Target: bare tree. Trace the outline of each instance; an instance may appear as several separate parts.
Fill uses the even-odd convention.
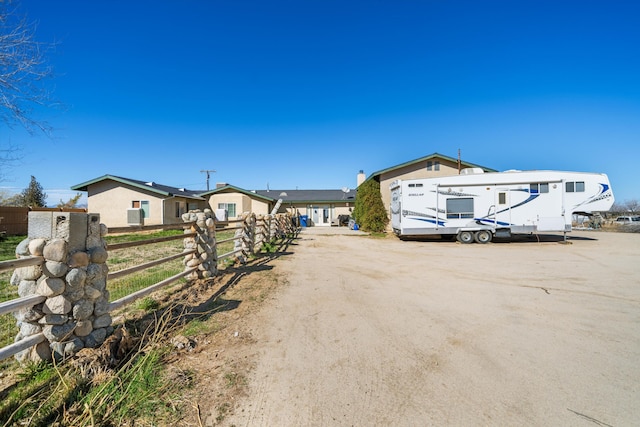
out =
[[[630,199],[632,200],[627,200],[624,202],[624,206],[628,212],[634,213],[634,214],[639,211],[640,206],[640,202],[636,199]]]
[[[27,22],[26,18],[19,15],[17,11],[7,2],[0,2],[0,117],[4,123],[10,127],[19,124],[31,133],[42,132],[49,135],[52,128],[46,121],[38,120],[34,117],[33,108],[37,106],[51,106],[51,94],[45,82],[54,75],[52,69],[46,62],[44,52],[52,46],[43,44],[35,40],[35,24]]]

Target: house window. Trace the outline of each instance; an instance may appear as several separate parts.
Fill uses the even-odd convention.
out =
[[[507,204],[506,203],[506,194],[505,192],[502,192],[498,193],[498,204],[503,205]]]
[[[440,169],[440,164],[438,160],[434,161],[427,161],[427,171],[439,171]]]
[[[142,209],[143,211],[143,217],[145,218],[149,218],[150,211],[149,206],[149,201],[143,201],[145,200],[141,201],[132,201],[132,208],[137,209]]]
[[[530,193],[533,194],[548,193],[549,191],[549,184],[547,183],[537,183],[533,184],[530,184]]]
[[[447,218],[451,219],[468,218],[473,218],[474,211],[474,207],[473,198],[452,198],[446,200]]]
[[[175,217],[177,218],[181,217],[181,215],[185,213],[185,203],[183,202],[175,202]]]
[[[224,209],[227,213],[227,218],[236,217],[236,204],[234,203],[218,203],[218,209]]]
[[[584,192],[585,190],[585,182],[577,181],[579,182],[566,182],[566,192]]]

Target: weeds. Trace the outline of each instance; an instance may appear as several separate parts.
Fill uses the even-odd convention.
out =
[[[151,297],[146,297],[142,299],[137,303],[137,307],[142,310],[148,311],[152,311],[157,309],[160,307],[160,303]]]
[[[16,259],[15,250],[19,243],[27,237],[23,235],[24,236],[6,236],[0,243],[0,261],[14,259]]]

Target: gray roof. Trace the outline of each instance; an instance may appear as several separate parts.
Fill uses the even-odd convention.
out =
[[[340,202],[355,201],[356,191],[350,189],[347,193],[339,189],[329,189],[327,190],[256,190],[255,193],[262,196],[271,198],[275,200],[281,199],[285,202],[294,202],[298,203],[307,202],[311,203],[330,202]]]
[[[169,186],[149,181],[144,181],[111,175],[104,175],[94,179],[71,187],[72,190],[81,191],[88,191],[88,186],[95,183],[106,180],[111,180],[140,189],[158,194],[164,196],[171,196],[189,198],[200,200],[204,199],[199,195],[205,191],[203,190],[191,190]]]

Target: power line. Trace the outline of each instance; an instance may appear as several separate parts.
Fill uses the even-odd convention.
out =
[[[199,172],[204,173],[206,173],[206,179],[207,191],[209,191],[209,185],[210,173],[214,172],[215,174],[216,170],[202,170]]]

